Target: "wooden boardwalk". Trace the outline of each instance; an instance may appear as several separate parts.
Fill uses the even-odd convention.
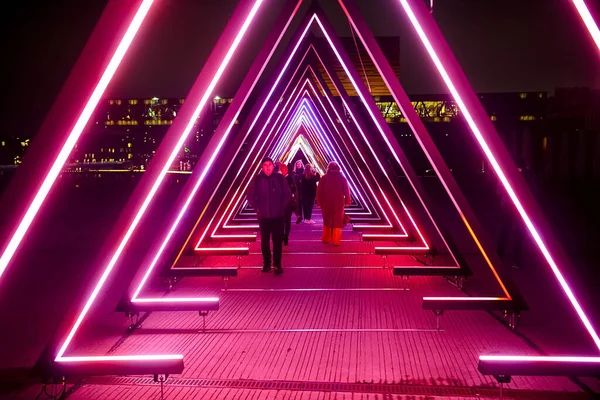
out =
[[[184,355],[185,369],[181,376],[170,377],[164,387],[164,397],[170,399],[354,399],[431,398],[462,399],[500,397],[499,386],[493,378],[481,375],[477,370],[478,355],[503,353],[533,355],[538,354],[526,341],[508,329],[492,315],[482,311],[459,311],[445,313],[437,330],[435,316],[421,308],[421,297],[430,295],[457,296],[463,293],[440,277],[411,277],[408,281],[393,276],[391,268],[383,268],[382,257],[370,254],[370,245],[359,241],[359,234],[347,228],[340,248],[320,243],[320,215],[314,215],[316,224],[293,225],[289,246],[284,247],[283,276],[261,273],[260,243],[250,243],[250,255],[242,259],[238,276],[225,282],[220,278],[183,278],[167,296],[217,295],[221,300],[220,310],[207,315],[205,331],[200,317],[195,312],[154,312],[144,316],[141,328],[121,337],[108,337],[103,341],[79,342],[72,353],[117,354],[179,353]],[[160,386],[147,377],[99,377],[90,379],[70,391],[70,399],[136,399],[161,398]],[[586,398],[579,387],[568,378],[514,377],[512,383],[504,386],[504,398],[567,399]],[[236,257],[207,257],[205,265],[237,265]],[[418,265],[410,256],[395,256],[387,258],[387,265]]]

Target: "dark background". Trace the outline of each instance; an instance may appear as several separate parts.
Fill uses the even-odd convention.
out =
[[[569,0],[434,0],[434,16],[476,92],[554,91],[557,87],[589,86],[600,87],[597,49]],[[2,120],[0,136],[34,135],[62,85],[102,10],[107,0],[58,0],[49,2],[22,1],[9,3],[0,14],[3,40]],[[185,97],[237,3],[233,0],[155,0],[160,3],[159,11],[151,15],[129,54],[105,95],[114,98]],[[397,0],[357,0],[357,5],[376,36],[400,36],[401,82],[408,94],[446,93],[445,89],[409,26]],[[228,78],[216,90],[220,96],[232,96],[244,75],[281,6],[281,1],[268,0],[251,39],[245,43],[244,52],[237,60],[239,67],[229,70]],[[319,0],[340,36],[351,36],[349,26],[335,0]],[[594,15],[599,15],[600,2],[588,1]]]

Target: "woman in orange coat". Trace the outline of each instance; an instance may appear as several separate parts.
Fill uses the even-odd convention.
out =
[[[323,219],[323,229],[322,242],[327,243],[332,242],[334,246],[340,245],[342,236],[342,229],[345,224],[345,220],[344,207],[351,204],[351,198],[348,183],[346,179],[341,173],[340,165],[333,161],[328,164],[326,175],[321,178],[317,188],[317,204],[321,207]]]

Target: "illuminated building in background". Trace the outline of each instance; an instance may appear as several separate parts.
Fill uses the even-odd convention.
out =
[[[551,177],[600,176],[598,164],[593,162],[598,146],[600,130],[596,111],[600,103],[600,92],[587,88],[557,89],[555,96],[550,97],[544,92],[479,93],[481,101],[512,154],[521,156],[533,167]],[[84,134],[73,150],[66,168],[67,172],[104,169],[145,170],[167,130],[177,116],[179,109],[186,99],[153,97],[145,99],[105,99],[100,102]],[[414,108],[425,123],[432,136],[438,140],[440,150],[447,153],[448,163],[458,170],[461,162],[467,168],[485,168],[478,159],[469,161],[462,151],[457,151],[467,138],[459,109],[449,94],[410,96]],[[200,114],[192,136],[173,165],[172,170],[184,170],[192,169],[233,98],[216,95]],[[418,148],[409,126],[391,96],[374,95],[377,106],[397,137],[407,149]],[[17,166],[21,162],[30,142],[30,138],[0,137],[0,163],[4,169]],[[568,149],[580,149],[573,154],[561,154]],[[558,160],[571,159],[563,166]],[[562,146],[565,141],[574,143]],[[359,97],[351,97],[357,102]]]

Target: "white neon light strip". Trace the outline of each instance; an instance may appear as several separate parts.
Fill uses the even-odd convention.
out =
[[[195,248],[194,251],[197,252],[202,252],[221,251],[226,252],[230,251],[239,250],[249,250],[249,248],[245,247],[236,248],[232,247],[204,247],[200,248]]]

